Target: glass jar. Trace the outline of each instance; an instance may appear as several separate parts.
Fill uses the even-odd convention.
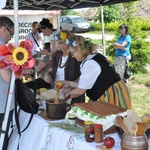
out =
[[[95,124],[94,127],[94,140],[96,143],[100,143],[103,142],[103,125],[101,124]]]
[[[70,125],[76,126],[76,115],[72,113],[73,114],[69,113],[68,116],[68,120]]]
[[[94,125],[92,121],[85,121],[84,124],[84,130],[86,133],[86,129],[91,128],[93,128],[93,124]]]
[[[93,128],[87,128],[85,134],[86,142],[93,142],[94,140],[94,133]]]
[[[85,137],[87,142],[93,142],[94,140],[94,133],[93,122],[91,121],[85,121],[84,124]]]

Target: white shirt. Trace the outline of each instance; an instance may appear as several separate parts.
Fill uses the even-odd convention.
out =
[[[50,34],[49,39],[51,43],[52,40],[56,40],[55,35],[59,33],[59,31],[54,31]],[[50,45],[51,47],[51,49],[53,49],[52,44]]]
[[[35,38],[36,39],[38,44],[39,44],[39,48],[35,41],[32,35],[33,32],[29,33],[26,37],[26,39],[28,39],[34,42],[33,43],[32,55],[34,55],[38,52],[36,51],[40,51],[40,49],[43,49],[42,41],[43,40],[39,41]],[[42,40],[43,38],[43,33],[37,33],[38,35],[37,36],[41,37]],[[36,37],[35,34],[34,37]]]
[[[66,57],[62,56],[62,59],[61,66],[64,66],[63,68],[61,68],[58,66],[56,74],[55,83],[58,81],[62,80],[63,82],[65,79],[65,68],[64,64],[65,65],[66,62],[68,58],[68,56],[64,56]]]
[[[55,35],[59,33],[59,31],[54,31],[50,34],[49,38],[51,42],[51,40],[56,40]]]
[[[97,54],[91,54],[93,55],[88,55],[86,59],[81,63],[80,68],[81,74],[79,78],[78,88],[85,89],[85,90],[90,89],[92,88],[101,72],[101,68],[100,65],[94,60],[90,58],[92,58]]]
[[[9,82],[5,82],[1,76],[1,73],[0,75],[0,97],[1,95],[0,102],[0,113],[4,113],[5,112],[5,108],[7,103],[6,102],[8,97],[6,96],[8,96],[9,88]],[[12,94],[12,98],[10,108],[10,110],[14,109],[14,105],[15,103],[14,101],[15,97],[14,99],[15,95],[15,91],[13,90],[16,88],[13,88]],[[0,44],[1,44],[5,45],[4,40],[0,38]],[[3,59],[3,56],[0,56],[0,60]],[[6,69],[11,68],[9,67],[11,66],[4,68]],[[2,70],[4,70],[3,68]]]

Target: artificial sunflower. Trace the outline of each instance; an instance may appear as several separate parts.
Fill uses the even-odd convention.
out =
[[[9,66],[11,67],[11,68],[14,72],[16,76],[16,77],[20,77],[22,74],[22,69],[25,68],[32,68],[34,65],[34,59],[32,58],[32,54],[33,42],[29,40],[26,40],[21,42],[18,48],[16,48],[14,44],[10,43],[10,44],[7,45],[9,46],[1,45],[0,46],[0,56],[4,56],[3,57],[0,61],[0,69],[5,68]]]
[[[14,64],[18,65],[22,65],[27,62],[27,61],[29,57],[29,55],[26,49],[21,47],[19,47],[15,49],[12,54],[13,59],[14,63]]]

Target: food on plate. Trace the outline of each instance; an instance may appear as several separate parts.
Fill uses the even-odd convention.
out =
[[[40,88],[39,91],[41,93],[47,90],[46,88]]]
[[[56,90],[52,89],[48,90],[47,90],[41,93],[40,94],[43,99],[47,100],[51,99],[55,99],[56,97]]]

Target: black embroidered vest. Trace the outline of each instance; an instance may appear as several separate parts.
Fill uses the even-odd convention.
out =
[[[98,100],[103,93],[112,85],[120,80],[121,80],[119,76],[115,71],[110,65],[110,64],[107,59],[107,58],[102,55],[98,53],[98,54],[95,55],[92,59],[96,61],[100,66],[101,68],[101,72],[98,77],[95,83],[91,89],[87,90],[87,95],[90,99],[94,101]]]

